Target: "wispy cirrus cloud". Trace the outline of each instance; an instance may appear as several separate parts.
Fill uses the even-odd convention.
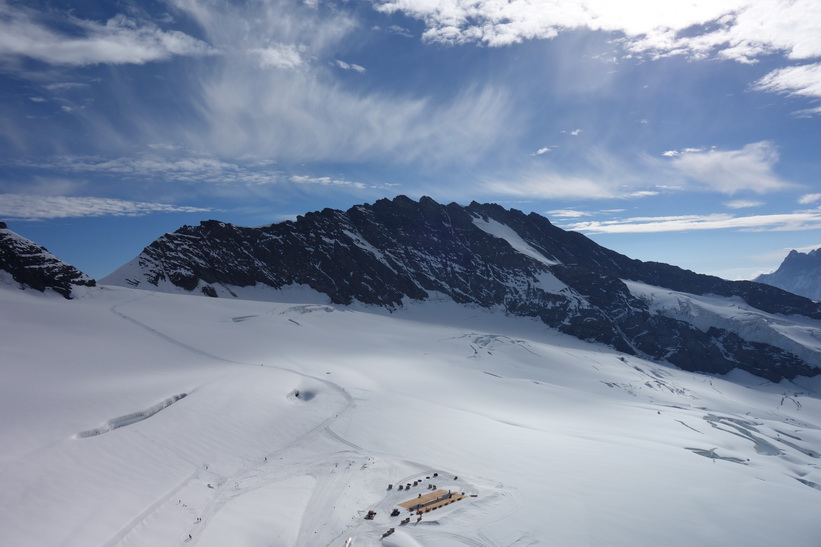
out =
[[[0,26],[18,20],[34,37],[18,43],[0,30],[0,56],[24,56],[55,64],[142,63],[175,55],[217,53],[205,63],[186,64],[186,77],[178,80],[178,73],[157,73],[158,82],[167,77],[178,85],[158,83],[155,87],[167,86],[168,106],[147,100],[130,78],[110,78],[84,84],[88,102],[102,97],[119,109],[85,108],[85,102],[65,103],[65,122],[48,134],[21,120],[0,129],[0,137],[21,151],[40,150],[54,152],[126,154],[164,139],[192,150],[202,150],[223,158],[236,158],[248,153],[286,163],[313,161],[341,162],[378,161],[388,163],[426,162],[426,166],[478,161],[521,128],[505,83],[466,84],[462,89],[449,90],[448,96],[434,96],[426,89],[387,89],[354,87],[339,79],[333,68],[362,73],[365,67],[341,59],[361,22],[352,10],[325,10],[297,2],[259,2],[243,3],[170,0],[175,16],[198,29],[200,39],[163,30],[149,22],[118,16],[104,23],[83,21],[66,14],[48,26],[45,15],[32,9],[14,8],[0,1]],[[77,39],[56,30],[63,19],[79,28]],[[103,36],[106,44],[122,44],[122,55],[91,40]],[[81,126],[87,138],[77,139],[71,125]],[[51,82],[42,86],[64,86],[73,82]],[[55,93],[69,88],[45,87]]]
[[[581,211],[573,209],[559,209],[557,210],[550,210],[545,213],[548,217],[553,218],[580,218],[593,215],[592,213],[585,211]]]
[[[398,25],[392,25],[387,28],[388,32],[407,38],[412,38],[413,34],[406,28],[402,27]]]
[[[260,67],[265,68],[294,69],[302,66],[305,62],[302,56],[302,48],[293,44],[276,44],[261,48],[252,48],[249,52],[258,57]]]
[[[821,99],[821,63],[812,63],[814,64],[798,65],[777,69],[769,73],[754,83],[752,87],[756,90],[772,92],[792,96],[800,96],[815,99]],[[821,113],[821,106],[799,110],[796,115],[810,117]]]
[[[754,88],[761,90],[787,94],[821,98],[821,63],[808,64],[786,67],[772,71],[760,79],[754,84]]]
[[[264,187],[323,187],[343,191],[355,191],[385,189],[398,186],[392,183],[371,184],[337,177],[285,173],[276,163],[251,157],[235,161],[226,161],[212,157],[175,155],[169,158],[158,154],[145,154],[137,157],[104,158],[98,157],[66,156],[53,157],[49,160],[6,162],[7,166],[24,167],[41,175],[18,185],[0,184],[0,190],[5,186],[8,193],[25,189],[27,194],[45,196],[88,191],[88,186],[81,181],[91,179],[121,182],[125,188],[132,179],[148,185],[162,185],[166,188],[165,193],[179,193],[175,188],[184,188],[183,192],[200,195],[241,196],[251,192],[255,193],[262,192]],[[186,153],[173,146],[156,145],[151,148],[163,151]],[[75,177],[70,181],[67,176]]]
[[[683,154],[696,153],[704,152],[706,150],[702,148],[685,148],[680,151],[676,150],[669,150],[662,153],[663,156],[668,157],[678,157]]]
[[[325,176],[320,176],[294,175],[290,177],[290,181],[300,185],[314,185],[325,186],[348,187],[362,190],[365,189],[372,189],[392,187],[397,185],[388,183],[379,185],[366,184],[361,182]]]
[[[258,164],[251,160],[245,162],[221,160],[212,156],[194,156],[176,155],[170,158],[162,155],[144,154],[139,156],[108,158],[93,156],[78,156],[66,155],[33,161],[28,159],[7,163],[19,167],[25,167],[41,172],[67,174],[112,176],[127,180],[133,178],[150,181],[220,184],[242,183],[248,185],[273,184],[283,180],[282,173],[276,169],[272,169],[269,163]],[[155,149],[163,150],[161,145],[153,145]]]
[[[201,77],[202,86],[191,91],[197,98],[202,131],[185,130],[178,140],[186,140],[190,148],[209,150],[227,158],[249,152],[287,162],[318,161],[350,162],[372,160],[404,163],[423,160],[429,164],[453,161],[476,161],[517,130],[518,119],[504,83],[467,84],[446,98],[434,98],[424,89],[387,90],[351,88],[334,79],[327,66],[364,73],[365,67],[343,60],[347,42],[361,30],[361,21],[352,11],[315,9],[300,3],[205,4],[188,0],[175,0],[175,6],[198,23],[205,40],[227,54],[213,59],[217,67]],[[302,63],[287,79],[273,71],[259,71],[235,45],[248,49],[269,47],[273,38],[280,44],[299,44],[283,52],[298,53]],[[281,56],[295,67],[295,54]]]
[[[66,13],[62,19],[63,31],[47,23],[47,14],[3,2],[0,5],[0,59],[28,58],[54,65],[139,64],[167,59],[173,56],[195,56],[212,54],[216,51],[206,43],[180,31],[175,30],[165,31],[149,21],[140,21],[121,14],[113,17],[104,23],[78,18]]]
[[[18,194],[0,194],[0,217],[12,220],[44,220],[49,219],[112,216],[142,216],[154,213],[190,213],[211,211],[203,208],[148,202],[129,201],[111,198],[89,197],[49,196]]]
[[[739,209],[759,207],[765,204],[761,201],[745,200],[732,200],[723,204],[730,209]]]
[[[716,230],[731,229],[743,231],[791,231],[821,229],[821,209],[814,209],[780,214],[737,216],[726,214],[686,215],[649,217],[633,217],[601,221],[586,221],[567,224],[564,228],[591,234],[641,233],[678,232],[700,230]]]
[[[553,170],[532,170],[513,177],[506,177],[487,181],[482,185],[481,190],[489,194],[520,198],[537,199],[577,198],[582,199],[606,199],[619,197],[616,188],[606,179],[580,174],[564,173]]]
[[[335,66],[344,70],[352,70],[359,73],[367,72],[365,68],[357,64],[349,63],[338,59],[334,61]]]
[[[597,145],[579,150],[568,164],[561,165],[542,161],[536,154],[531,154],[529,160],[515,171],[507,170],[501,175],[487,176],[480,186],[481,191],[494,195],[522,198],[541,199],[578,199],[591,200],[614,199],[633,199],[651,197],[668,190],[655,183],[666,178],[659,175],[667,168],[660,160],[641,156],[634,158],[617,155]]]
[[[671,158],[670,162],[673,168],[688,178],[714,191],[727,194],[733,194],[740,191],[751,191],[757,193],[766,193],[791,188],[795,185],[780,178],[773,169],[779,158],[778,152],[774,144],[768,140],[749,144],[738,150],[728,150],[689,148],[680,151],[668,151],[663,154]]]
[[[735,150],[694,147],[666,151],[662,155],[667,159],[660,159],[641,154],[633,158],[618,156],[594,146],[581,151],[571,166],[554,166],[535,161],[538,152],[530,155],[535,159],[517,173],[508,172],[502,177],[487,179],[481,188],[489,193],[538,199],[570,198],[575,199],[629,199],[648,198],[663,194],[705,191],[729,195],[746,192],[762,194],[795,189],[799,186],[781,177],[774,171],[779,159],[777,147],[769,140],[749,144]],[[762,205],[760,200],[738,199],[725,202],[728,208],[738,209]],[[662,185],[656,181],[673,181]]]

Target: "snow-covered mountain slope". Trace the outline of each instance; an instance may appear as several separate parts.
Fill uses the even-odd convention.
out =
[[[279,298],[279,291],[294,286],[308,287],[326,295],[336,304],[366,303],[396,310],[406,302],[444,297],[455,302],[502,310],[511,315],[539,318],[546,325],[580,339],[604,343],[620,351],[674,364],[686,370],[725,373],[737,367],[770,380],[821,373],[821,358],[817,351],[779,343],[785,339],[775,332],[749,339],[743,334],[751,330],[743,321],[691,322],[689,315],[649,309],[647,302],[632,293],[625,280],[696,296],[712,295],[732,301],[742,299],[748,306],[766,314],[821,319],[821,304],[770,286],[749,282],[732,282],[663,264],[637,261],[601,247],[584,236],[555,227],[546,218],[490,204],[442,205],[427,197],[417,201],[401,196],[341,211],[327,209],[290,221],[257,228],[240,227],[216,221],[186,226],[153,242],[136,258],[103,280],[107,284],[189,294],[269,300]],[[756,327],[766,328],[767,320]]]
[[[68,301],[0,287],[0,412],[0,528],[3,545],[124,546],[495,546],[817,546],[821,531],[817,510],[821,501],[821,383],[818,377],[771,383],[737,371],[726,377],[687,372],[563,335],[537,321],[441,301],[411,302],[390,313],[382,307],[338,306],[314,291],[284,294],[284,303],[198,298],[104,286],[86,298]],[[440,490],[465,493],[465,498],[417,517],[397,504]],[[690,301],[690,309],[722,316],[758,311],[722,307],[722,299]],[[649,288],[630,285],[655,310],[673,305]]]
[[[43,247],[23,237],[9,229],[5,223],[0,222],[0,284],[15,285],[20,289],[30,288],[42,292],[55,292],[66,298],[71,298],[85,287],[95,287],[96,281],[81,272],[74,267],[58,259]]]
[[[785,290],[821,302],[821,249],[816,249],[805,254],[793,249],[775,272],[758,276],[755,281],[778,287]]]

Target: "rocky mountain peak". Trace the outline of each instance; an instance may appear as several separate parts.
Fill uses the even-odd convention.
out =
[[[817,301],[821,301],[821,249],[814,249],[807,253],[803,253],[796,250],[791,250],[777,270],[769,274],[763,274],[756,278],[757,282],[768,284]]]
[[[166,234],[145,248],[140,255],[102,281],[109,284],[231,298],[247,287],[275,289],[304,285],[328,296],[332,303],[347,305],[354,302],[396,309],[415,299],[446,298],[462,304],[494,309],[506,314],[536,318],[549,327],[585,340],[607,344],[620,351],[666,361],[685,369],[723,373],[738,367],[769,379],[818,374],[821,361],[818,352],[791,341],[767,324],[766,314],[799,315],[821,320],[821,305],[770,286],[749,282],[731,282],[668,265],[634,260],[600,246],[581,234],[562,230],[540,215],[504,208],[496,204],[440,204],[427,196],[415,201],[403,195],[341,210],[325,209],[289,221],[256,228],[241,227],[213,220]],[[708,311],[710,298],[733,299],[763,318],[755,328]],[[661,297],[674,291],[682,294],[675,306],[658,304]]]
[[[17,234],[8,228],[5,222],[0,222],[0,272],[5,272],[22,289],[30,288],[42,292],[51,290],[68,299],[72,298],[73,294],[77,287],[92,287],[96,285],[96,281],[81,272],[74,267],[58,259],[43,247]]]

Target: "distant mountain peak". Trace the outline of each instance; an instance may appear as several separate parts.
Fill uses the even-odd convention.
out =
[[[782,289],[821,302],[821,249],[814,249],[805,254],[793,249],[788,254],[777,270],[769,274],[763,274],[757,277],[755,281],[777,287]]]
[[[355,206],[345,211],[328,209],[299,216],[294,220],[255,228],[241,227],[213,220],[183,227],[154,241],[136,258],[101,281],[108,284],[213,296],[234,296],[249,287],[271,291],[295,286],[310,287],[337,304],[361,303],[395,309],[410,301],[444,297],[462,304],[497,309],[506,314],[537,318],[548,326],[584,340],[606,344],[622,352],[667,361],[684,369],[724,373],[737,367],[772,380],[821,373],[821,355],[778,332],[763,317],[768,314],[801,315],[821,320],[821,305],[770,286],[749,282],[732,282],[659,263],[644,263],[608,250],[579,233],[562,230],[538,214],[503,208],[496,204],[440,204],[427,196],[415,201],[405,196]],[[709,310],[708,297],[743,303],[759,323],[755,328],[734,317],[719,317]],[[682,292],[678,308],[657,304],[644,286]]]
[[[96,286],[96,281],[78,270],[74,267],[58,259],[43,247],[23,237],[9,229],[5,222],[0,222],[0,272],[6,272],[21,289],[30,288],[42,292],[49,290],[53,291],[68,299],[72,298],[77,287],[92,287]]]

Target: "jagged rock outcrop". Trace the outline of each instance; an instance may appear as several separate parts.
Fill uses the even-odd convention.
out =
[[[74,267],[58,259],[43,247],[17,234],[8,228],[5,223],[0,222],[0,270],[10,275],[20,288],[30,288],[42,292],[50,289],[68,299],[72,298],[73,292],[78,286],[91,287],[96,286],[96,281],[78,270]]]
[[[651,305],[646,295],[635,294],[625,280],[689,294],[738,299],[762,314],[800,315],[821,320],[821,306],[808,299],[754,282],[732,282],[667,265],[634,260],[607,249],[580,234],[562,230],[540,215],[502,208],[496,204],[442,205],[426,197],[417,202],[403,196],[341,211],[326,209],[289,221],[256,228],[240,227],[212,220],[196,226],[186,226],[153,242],[135,259],[102,281],[106,283],[162,290],[177,288],[208,295],[231,294],[231,287],[307,285],[339,304],[364,303],[397,309],[406,300],[421,300],[440,294],[460,303],[504,310],[512,315],[536,317],[551,327],[584,340],[605,343],[620,351],[667,361],[687,370],[725,373],[737,367],[772,380],[820,373],[821,357],[813,349],[797,347],[774,330],[746,329],[726,318],[715,325],[696,324],[679,311]]]
[[[809,298],[816,301],[821,301],[821,249],[816,249],[805,254],[793,249],[775,272],[758,276],[755,281],[777,287],[795,294]]]

